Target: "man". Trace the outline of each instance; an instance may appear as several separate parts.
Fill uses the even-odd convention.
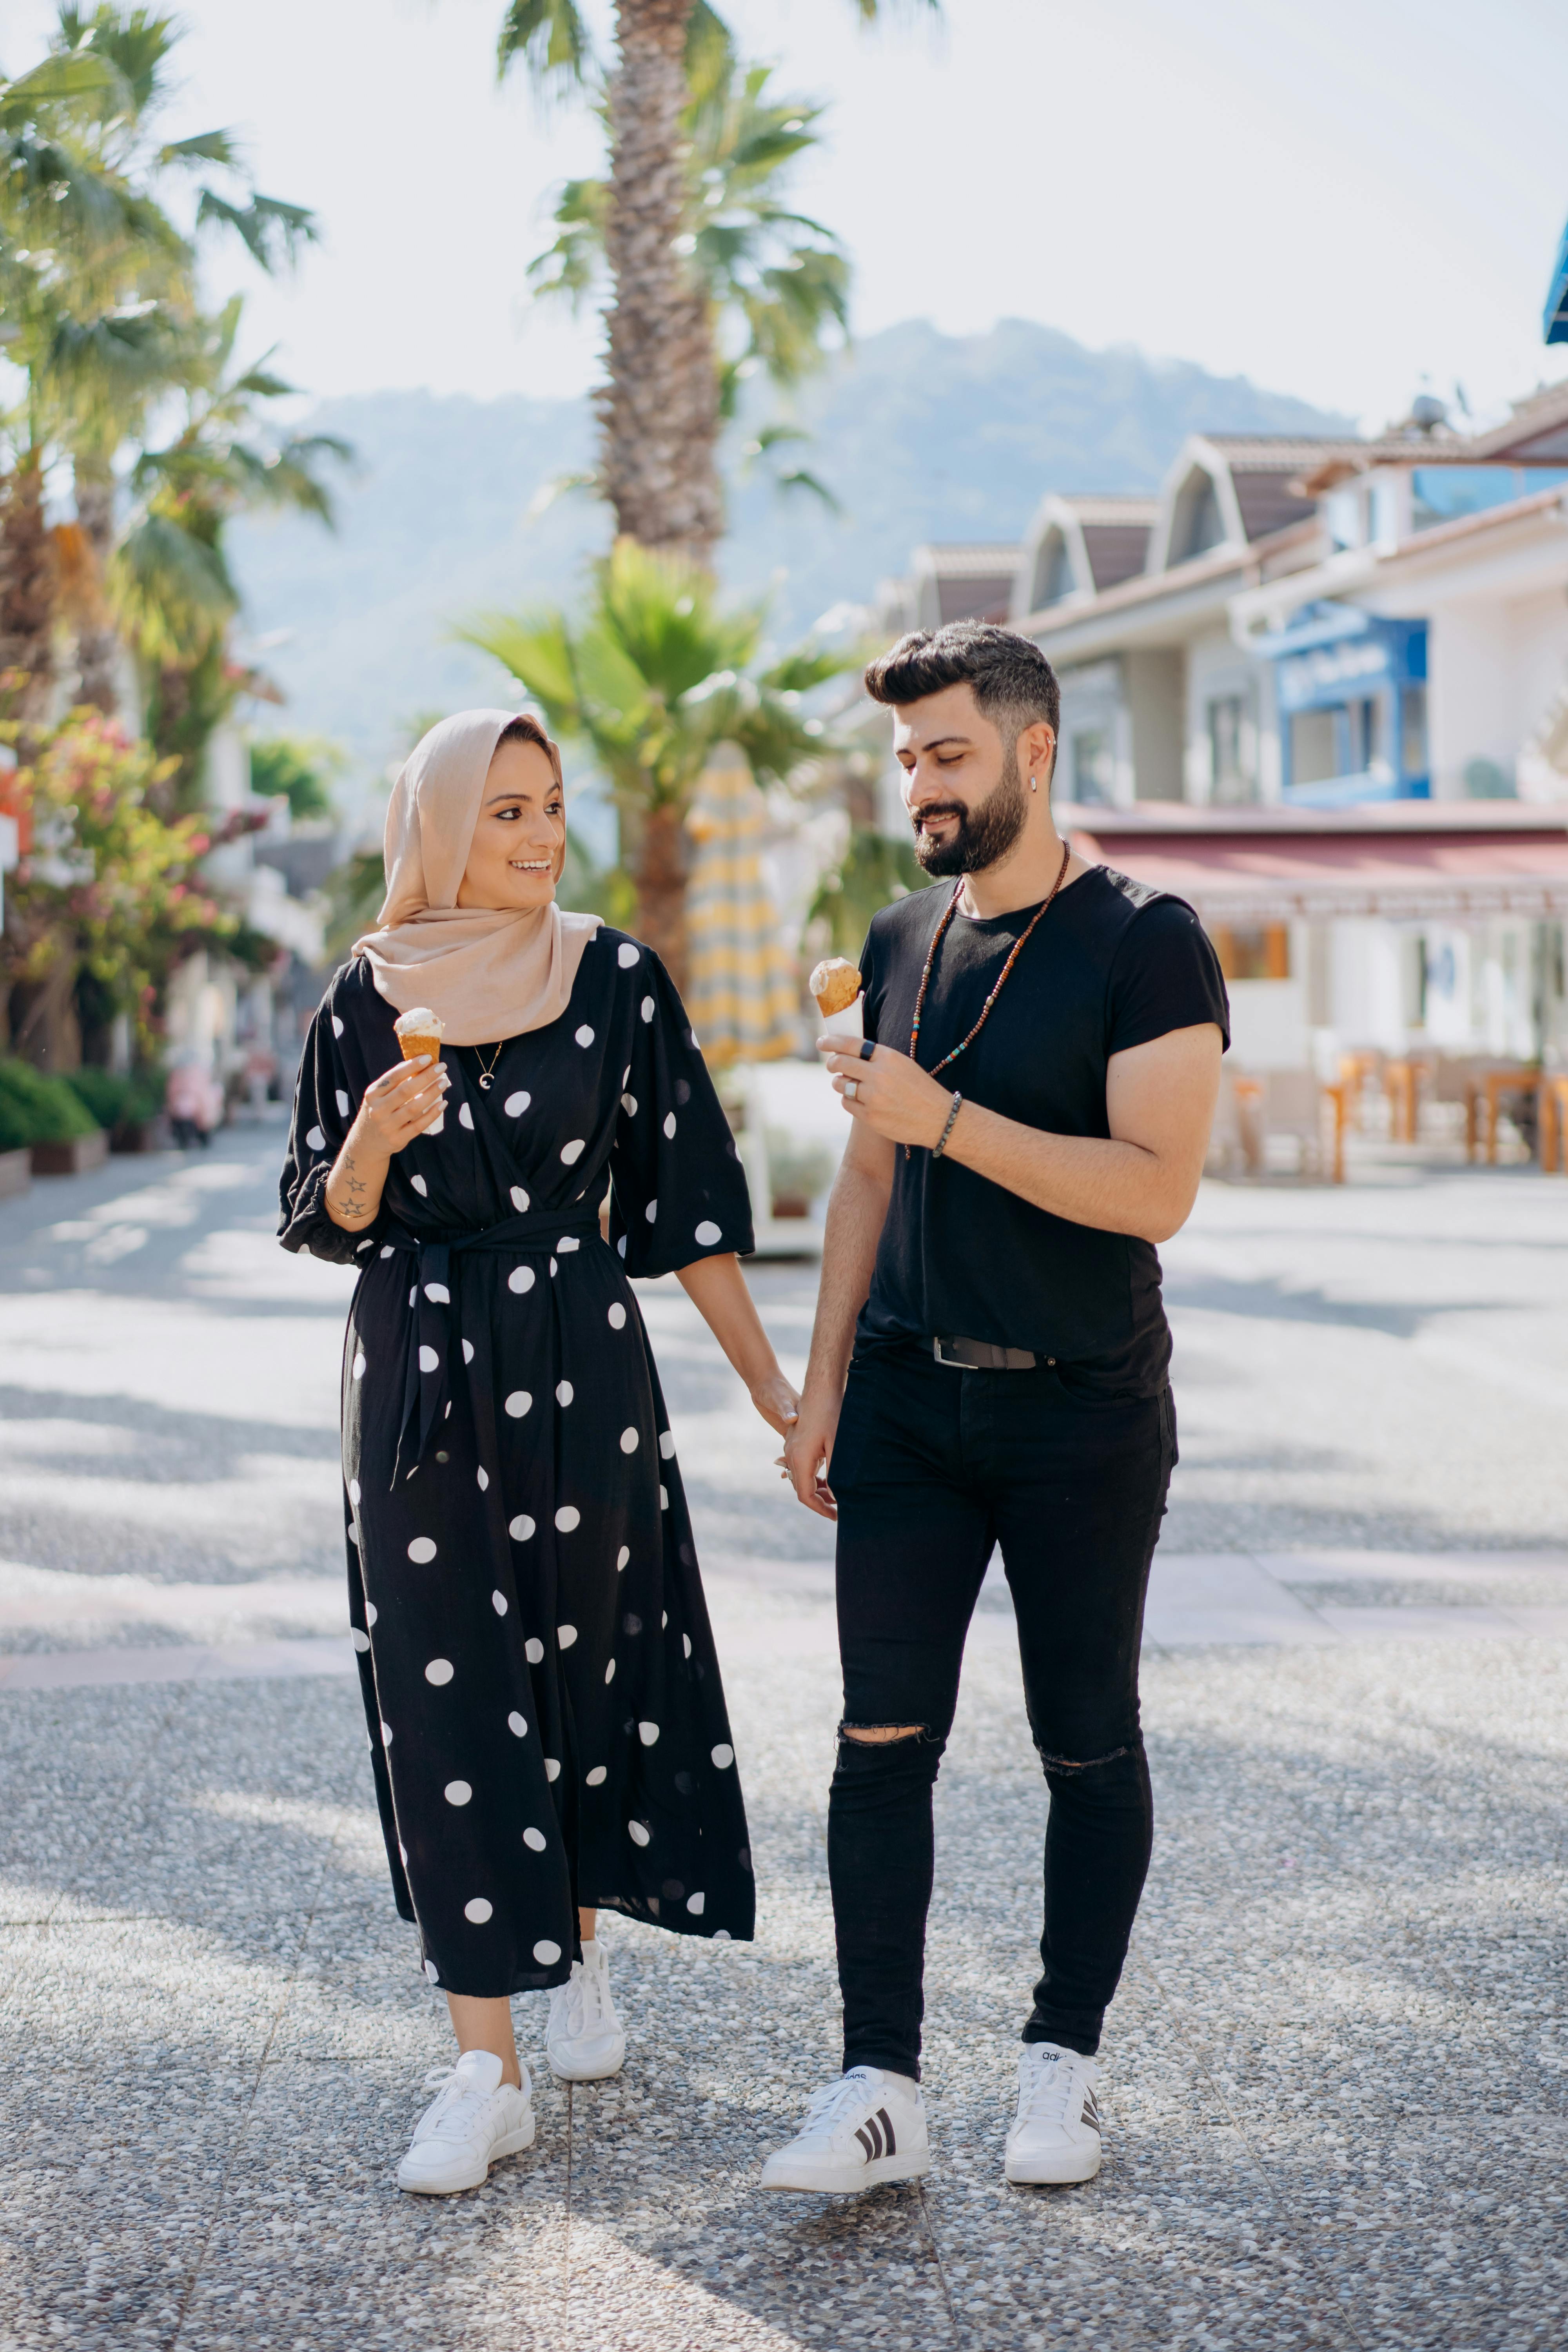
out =
[[[1040,1975],[1026,2023],[1005,2174],[1017,2183],[1084,2181],[1101,2160],[1094,2053],[1118,1981],[1151,1853],[1152,1808],[1136,1681],[1145,1587],[1176,1449],[1156,1244],[1179,1230],[1195,1199],[1226,1041],[1227,1004],[1216,959],[1190,907],[1070,854],[1054,828],[1048,793],[1059,727],[1058,681],[1037,646],[1006,629],[965,622],[906,636],[866,671],[867,691],[894,711],[894,744],[921,863],[937,883],[877,915],[863,956],[865,1046],[819,1039],[853,1126],[828,1212],[819,1299],[801,1412],[782,1460],[801,1502],[837,1523],[837,1599],[846,1706],[829,1802],[829,1863],[845,2019],[844,2075],[815,2096],[797,2137],[766,2161],[764,2187],[843,2191],[924,2174],[931,2163],[919,2081],[924,1932],[932,1876],[931,1790],[953,1716],[965,1633],[993,1547],[999,1544],[1016,1612],[1029,1722],[1049,1789]]]

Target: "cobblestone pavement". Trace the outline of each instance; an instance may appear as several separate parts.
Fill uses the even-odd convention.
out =
[[[0,2352],[41,2347],[544,2352],[784,2352],[784,2347],[1398,2352],[1559,2347],[1568,2336],[1563,1781],[1568,1621],[1568,1185],[1529,1174],[1373,1169],[1352,1190],[1209,1188],[1168,1258],[1184,1454],[1152,1593],[1144,1689],[1159,1819],[1155,1866],[1104,2052],[1108,2161],[1084,2189],[1008,2191],[999,2177],[1017,2028],[1031,1979],[1045,1794],[1023,1725],[1005,1588],[984,1594],[941,1792],[927,2059],[935,2167],[926,2185],[845,2200],[760,2198],[757,2160],[837,2061],[822,1809],[836,1709],[827,1530],[781,1498],[771,1446],[673,1284],[646,1293],[695,1508],[752,1819],[762,1916],[753,1947],[710,1946],[607,1923],[633,2050],[618,2081],[568,2092],[542,2069],[542,1999],[516,2004],[541,2115],[538,2145],[468,2198],[405,2199],[391,2174],[447,2033],[388,1898],[342,1626],[334,1413],[344,1278],[278,1253],[270,1234],[277,1130],[228,1138],[196,1160],[121,1162],[0,1207],[0,2033],[4,2033]],[[810,1326],[812,1270],[784,1265],[754,1276],[780,1348],[798,1360]]]

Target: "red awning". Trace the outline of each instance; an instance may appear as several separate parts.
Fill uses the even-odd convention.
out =
[[[1561,817],[1521,825],[1511,809],[1506,829],[1471,821],[1463,828],[1439,821],[1430,831],[1410,824],[1329,825],[1229,828],[1211,810],[1202,831],[1178,820],[1168,827],[1140,811],[1134,822],[1120,822],[1121,812],[1061,812],[1078,853],[1190,901],[1207,925],[1249,926],[1290,920],[1374,917],[1396,920],[1483,919],[1509,916],[1540,920],[1568,916],[1568,826]]]

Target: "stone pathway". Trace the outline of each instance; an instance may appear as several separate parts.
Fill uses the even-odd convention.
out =
[[[196,1162],[120,1163],[0,1207],[0,2038],[7,2182],[0,2219],[0,2352],[43,2347],[657,2352],[818,2347],[1399,2352],[1557,2347],[1568,2332],[1563,1759],[1568,1738],[1568,1187],[1523,1175],[1402,1174],[1348,1192],[1213,1188],[1169,1252],[1184,1456],[1151,1603],[1143,1681],[1160,1826],[1154,1870],[1105,2048],[1108,2162],[1084,2190],[1010,2192],[999,2177],[1018,2021],[1033,1969],[1045,1794],[1024,1728],[1005,1587],[984,1593],[939,1797],[940,1885],[931,1922],[927,2069],[936,2167],[926,2185],[852,2200],[761,2199],[756,2162],[837,2060],[821,1808],[837,1714],[827,1530],[781,1499],[771,1446],[673,1284],[646,1296],[693,1499],[751,1811],[762,1908],[754,1946],[710,1946],[608,1921],[634,2051],[617,2082],[566,2091],[542,2068],[542,1998],[516,2003],[542,2121],[537,2146],[467,2199],[403,2199],[390,2175],[447,2034],[387,1896],[355,1692],[343,1677],[333,1422],[343,1279],[276,1251],[268,1194],[278,1136],[231,1137]],[[812,1272],[781,1265],[755,1278],[781,1348],[798,1357],[810,1325]]]

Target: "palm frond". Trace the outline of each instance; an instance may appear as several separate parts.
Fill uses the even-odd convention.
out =
[[[586,85],[595,77],[596,64],[587,24],[574,0],[509,0],[502,20],[497,46],[498,79],[503,79],[520,59],[536,91],[547,99]]]
[[[282,265],[294,265],[302,246],[319,241],[320,230],[315,214],[310,209],[256,194],[247,204],[235,205],[209,187],[203,187],[197,207],[196,223],[198,231],[210,224],[219,224],[235,231],[258,267],[270,275]]]

